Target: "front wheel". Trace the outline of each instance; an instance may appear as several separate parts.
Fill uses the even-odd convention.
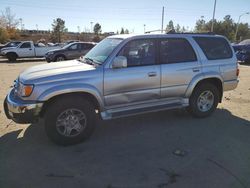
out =
[[[66,96],[56,99],[52,104],[48,106],[45,116],[45,130],[49,138],[56,143],[60,145],[67,145],[76,144],[81,142],[87,139],[93,132],[95,128],[95,116],[96,118],[95,110],[92,104],[78,96]]]
[[[209,83],[205,83],[197,86],[190,97],[188,110],[193,116],[198,117],[200,118],[209,116],[216,108],[218,104],[219,100],[219,93],[218,88],[214,85]]]
[[[5,56],[7,56],[9,62],[15,62],[17,58],[17,55],[14,53],[9,53]]]
[[[65,57],[61,55],[60,55],[58,56],[57,56],[55,61],[57,62],[62,61],[66,60],[65,59]]]

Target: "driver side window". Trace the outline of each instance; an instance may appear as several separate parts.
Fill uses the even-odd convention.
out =
[[[22,48],[31,48],[31,44],[28,42],[24,43],[19,47]]]
[[[150,65],[154,65],[155,63],[156,51],[155,44],[154,40],[150,39],[145,39],[147,40],[142,39],[144,40],[136,40],[132,41],[125,45],[118,55],[119,56],[125,56],[127,59],[127,67],[141,66]]]
[[[78,44],[74,44],[70,46],[69,49],[70,50],[77,50],[78,46]]]

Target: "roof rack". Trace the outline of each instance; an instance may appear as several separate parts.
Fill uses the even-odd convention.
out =
[[[171,30],[165,33],[168,34],[191,34],[206,35],[215,35],[215,33],[213,32],[203,32],[199,33],[193,32],[177,32],[173,29],[174,30]]]

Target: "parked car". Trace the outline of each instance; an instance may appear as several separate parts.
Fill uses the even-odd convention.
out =
[[[31,41],[22,41],[17,47],[13,48],[2,48],[0,54],[8,58],[9,61],[16,61],[17,58],[29,58],[40,57],[44,57],[46,53],[50,50],[58,48],[59,47],[40,46],[36,45]]]
[[[247,40],[244,40],[238,44],[236,44],[232,45],[236,54],[236,56],[238,60],[239,61],[245,63],[250,63],[250,39],[245,39]]]
[[[46,60],[48,63],[52,62],[68,60],[79,58],[79,57],[84,55],[91,49],[96,45],[96,43],[90,42],[73,42],[63,47],[63,48],[51,50],[46,53],[45,56]]]
[[[240,50],[236,52],[236,56],[238,60],[239,61],[245,63],[250,63],[250,45],[246,45],[248,46],[243,46],[245,47]]]
[[[0,50],[4,48],[14,47],[18,46],[21,42],[22,41],[13,41],[9,42],[3,45],[0,45]]]
[[[117,35],[108,37],[99,43],[80,60],[71,60],[71,63],[65,62],[34,66],[21,73],[16,80],[13,88],[5,99],[4,106],[6,116],[18,123],[28,123],[35,122],[39,119],[44,119],[45,130],[49,138],[59,144],[65,145],[78,143],[88,138],[95,129],[95,121],[98,116],[105,120],[149,112],[178,108],[186,108],[194,117],[203,118],[209,116],[216,108],[218,103],[222,102],[224,91],[232,90],[237,87],[239,70],[236,57],[226,37],[210,34],[148,34],[144,35]]]

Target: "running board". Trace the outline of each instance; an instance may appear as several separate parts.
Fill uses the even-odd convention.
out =
[[[146,107],[142,108],[135,108],[119,110],[114,109],[114,110],[111,109],[103,112],[101,113],[102,119],[106,120],[110,119],[114,119],[117,118],[124,117],[141,114],[152,112],[154,112],[166,110],[173,109],[182,108],[186,106],[179,102],[174,103],[164,104],[159,105]]]

